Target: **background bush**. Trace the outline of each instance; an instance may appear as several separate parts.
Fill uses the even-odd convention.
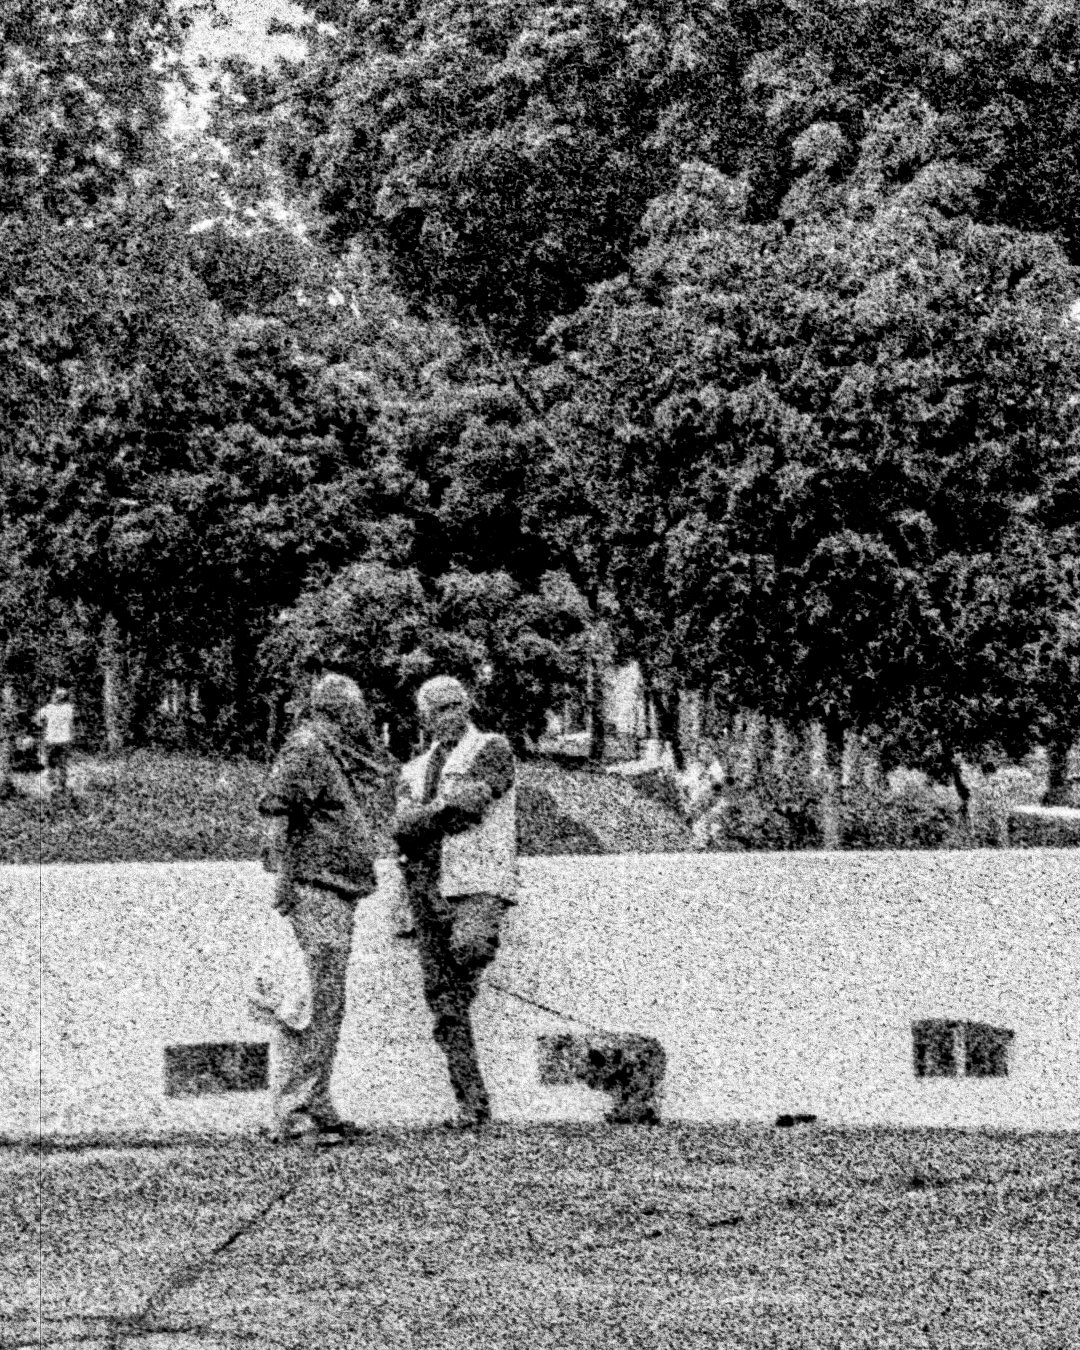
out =
[[[946,844],[956,827],[956,811],[942,800],[930,786],[912,783],[896,789],[859,787],[848,793],[842,835],[845,849],[897,849],[938,848]]]

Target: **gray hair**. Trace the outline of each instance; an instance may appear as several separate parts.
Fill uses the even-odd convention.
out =
[[[350,677],[337,673],[330,673],[320,677],[313,686],[310,699],[312,711],[334,717],[340,717],[344,712],[358,708],[367,709],[366,701],[359,685]]]
[[[416,696],[417,707],[422,714],[427,711],[429,705],[437,700],[447,702],[453,697],[453,701],[467,707],[471,706],[471,698],[468,691],[462,682],[454,677],[446,675],[440,675],[427,680],[418,690]]]

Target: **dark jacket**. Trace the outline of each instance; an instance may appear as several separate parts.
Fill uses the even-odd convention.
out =
[[[385,850],[388,810],[389,777],[385,768],[372,759],[345,755],[331,728],[314,719],[302,723],[289,737],[273,765],[265,791],[259,799],[258,810],[275,821],[263,860],[268,869],[279,873],[277,907],[288,910],[292,901],[291,887],[297,883],[327,888],[353,900],[372,893],[376,888],[375,860]]]

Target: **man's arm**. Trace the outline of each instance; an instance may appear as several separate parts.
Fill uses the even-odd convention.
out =
[[[274,817],[286,817],[292,822],[301,822],[311,817],[318,810],[329,811],[335,806],[327,794],[326,767],[313,744],[305,739],[287,741],[272,767],[266,786],[257,803],[257,808],[261,814]]]
[[[442,829],[445,834],[459,833],[480,823],[493,802],[510,790],[514,782],[514,759],[508,743],[502,736],[492,736],[485,743],[474,759],[467,775],[448,775],[444,778],[436,801],[443,804],[440,819]]]
[[[430,845],[440,839],[448,830],[448,816],[451,810],[440,794],[427,803],[418,803],[409,787],[402,779],[399,783],[392,832],[396,841],[406,849]]]
[[[435,799],[425,804],[417,803],[405,781],[400,782],[393,834],[402,846],[431,844],[448,834],[459,833],[479,823],[492,801],[504,795],[513,786],[515,774],[513,754],[505,738],[492,736],[479,751],[467,777],[445,776]]]
[[[490,736],[475,758],[470,774],[470,780],[483,782],[489,788],[492,800],[497,800],[509,791],[515,780],[515,761],[510,745],[503,736]]]

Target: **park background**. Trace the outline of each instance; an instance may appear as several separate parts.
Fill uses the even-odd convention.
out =
[[[75,689],[84,734],[71,803],[19,793],[0,807],[3,861],[251,857],[257,782],[317,658],[354,665],[405,743],[415,682],[438,664],[481,678],[487,715],[525,745],[549,709],[581,704],[598,764],[610,757],[597,672],[634,657],[679,757],[678,708],[697,689],[714,735],[767,746],[816,770],[752,775],[740,794],[768,825],[743,831],[750,844],[888,818],[908,772],[917,829],[892,812],[893,840],[924,841],[933,797],[976,843],[985,794],[1064,800],[1076,727],[1076,386],[1078,17],[1073,3],[453,3],[330,3],[277,13],[277,35],[259,33],[269,5],[168,7],[162,0],[10,0],[1,17],[0,661],[21,718],[61,679]],[[701,1129],[621,1132],[581,1127],[501,1132],[481,1145],[422,1131],[392,1131],[310,1166],[243,1141],[177,1148],[6,1151],[3,1315],[12,1344],[221,1344],[544,1345],[1072,1346],[1077,1322],[1075,1149],[1072,1132]],[[675,813],[628,819],[642,803],[623,777],[531,762],[613,851],[674,846]],[[813,785],[835,789],[840,748],[881,767],[867,810],[822,811]],[[834,870],[831,857],[757,857],[701,865]],[[1005,860],[1068,882],[1069,859],[1041,852]],[[91,888],[106,869],[79,868],[87,923],[110,919]],[[918,857],[927,868],[992,868],[990,856]],[[962,926],[966,906],[935,894],[932,907]],[[33,942],[9,942],[9,955],[38,966]],[[999,913],[1017,922],[1026,897],[1006,896]],[[999,1082],[935,1084],[971,1093]],[[303,64],[265,65],[275,49]]]
[[[3,813],[6,859],[69,858],[126,832],[138,857],[155,821],[162,857],[250,856],[247,788],[287,728],[314,668],[339,665],[362,680],[400,755],[412,746],[414,687],[435,669],[453,669],[479,688],[482,718],[528,751],[568,708],[594,766],[638,753],[620,741],[603,696],[615,668],[639,671],[649,738],[668,744],[677,771],[707,735],[733,778],[734,814],[709,839],[714,847],[894,846],[1004,842],[1002,802],[1069,801],[1069,755],[1078,732],[1078,170],[1079,16],[1073,3],[540,4],[346,3],[269,7],[89,0],[82,5],[12,4],[4,16],[0,415],[0,658],[13,703],[8,739],[60,680],[74,688],[87,763],[81,808],[62,811],[18,790]],[[165,820],[177,800],[189,825],[171,845]],[[578,773],[592,796],[620,790]]]

